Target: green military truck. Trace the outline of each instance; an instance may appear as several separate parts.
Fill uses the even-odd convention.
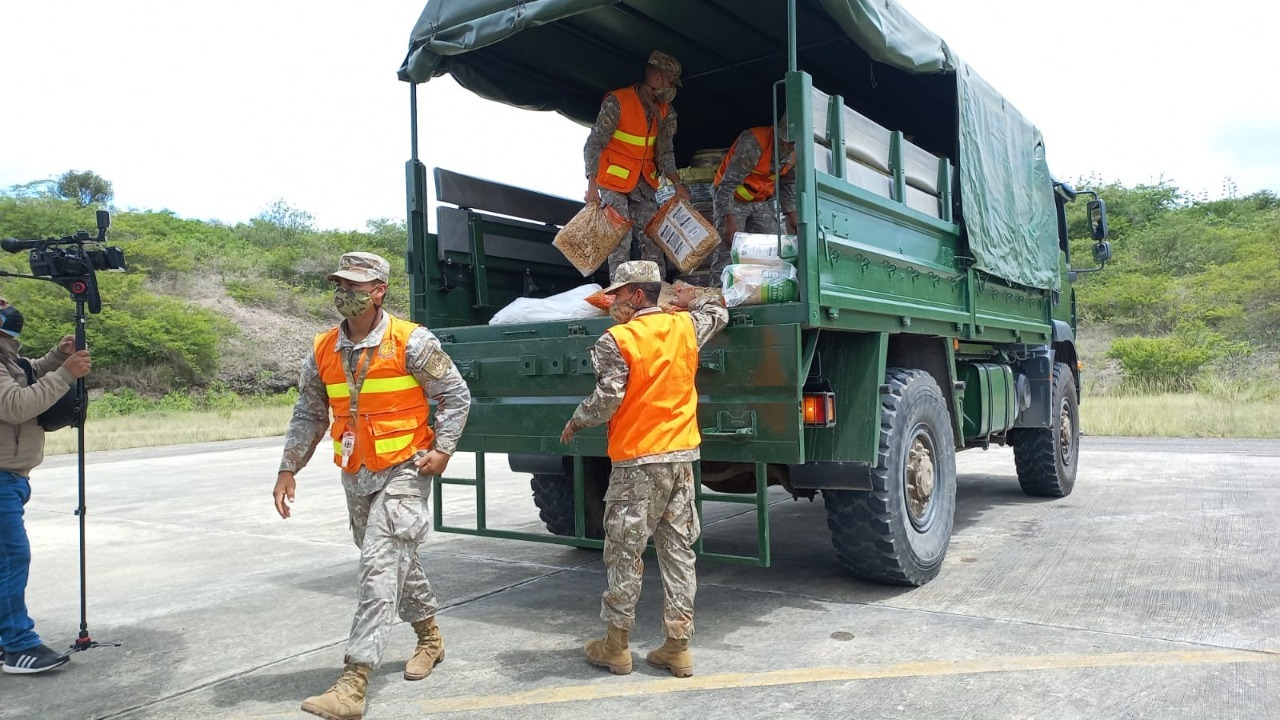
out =
[[[593,121],[605,92],[635,82],[651,49],[670,52],[684,64],[675,150],[683,167],[699,149],[726,147],[743,128],[768,124],[786,112],[797,155],[799,298],[793,302],[732,308],[730,326],[703,350],[697,380],[703,444],[698,502],[741,502],[755,507],[760,543],[754,556],[699,552],[713,559],[770,565],[768,491],[778,485],[797,497],[823,495],[832,543],[842,565],[859,578],[918,586],[937,576],[949,543],[955,508],[957,450],[1011,444],[1020,486],[1030,495],[1058,497],[1071,493],[1077,472],[1079,387],[1074,281],[1081,270],[1072,268],[1064,208],[1078,193],[1050,176],[1039,131],[895,1],[583,0],[430,0],[415,28],[400,77],[410,83],[413,138],[407,176],[412,319],[434,329],[470,385],[474,404],[459,450],[478,453],[476,478],[441,478],[433,495],[440,530],[598,548],[609,464],[603,428],[583,433],[567,448],[558,435],[576,405],[594,386],[589,350],[610,318],[489,325],[493,313],[520,297],[545,297],[592,281],[607,284],[606,270],[584,279],[550,243],[581,203],[434,168],[435,213],[429,212],[427,170],[418,153],[418,112],[449,112],[449,108],[418,108],[416,85],[447,73],[477,95],[521,108],[555,111],[587,126]],[[513,471],[531,473],[534,498],[550,535],[493,529],[486,524],[484,454],[505,454]],[[475,527],[442,526],[442,486],[473,488],[477,510]],[[1110,256],[1103,202],[1089,192],[1094,263],[1100,268]],[[538,143],[514,127],[502,142]],[[581,163],[581,146],[564,147],[565,163]]]

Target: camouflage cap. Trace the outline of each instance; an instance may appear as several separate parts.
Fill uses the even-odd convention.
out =
[[[341,256],[338,270],[328,275],[327,280],[334,281],[341,279],[346,279],[355,282],[365,282],[378,281],[384,283],[388,282],[390,266],[387,260],[378,255],[365,252],[351,252]]]
[[[664,52],[657,50],[653,50],[648,60],[648,64],[653,65],[672,76],[675,86],[683,86],[680,77],[682,69],[680,63],[672,56]]]
[[[619,265],[615,271],[612,284],[603,290],[602,294],[613,294],[620,288],[626,285],[634,283],[662,283],[661,271],[654,261],[639,260],[625,262]]]

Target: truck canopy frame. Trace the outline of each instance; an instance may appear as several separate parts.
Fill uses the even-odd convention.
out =
[[[686,165],[695,150],[728,146],[742,128],[771,123],[773,97],[768,89],[788,71],[788,47],[796,47],[797,65],[821,88],[883,126],[901,130],[911,142],[936,155],[956,159],[959,204],[955,218],[975,268],[1028,288],[1059,289],[1058,236],[1052,185],[1040,132],[930,31],[893,0],[795,0],[795,27],[788,23],[788,2],[721,0],[676,3],[663,0],[429,0],[413,31],[399,78],[416,84],[446,74],[480,97],[525,109],[556,112],[584,125],[593,123],[604,93],[638,79],[651,50],[662,49],[681,60],[683,87],[675,103],[679,116],[677,161]],[[1047,78],[1052,72],[1048,58],[1032,58],[1025,62],[1044,64]]]

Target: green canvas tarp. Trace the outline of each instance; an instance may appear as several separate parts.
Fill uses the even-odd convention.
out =
[[[677,146],[716,147],[727,142],[698,119],[729,113],[757,117],[769,107],[767,89],[784,71],[787,45],[786,4],[783,0],[673,2],[665,0],[429,0],[410,37],[409,52],[398,73],[402,80],[419,83],[447,73],[479,96],[525,109],[556,111],[584,125],[593,122],[603,93],[637,77],[650,49],[667,49],[683,61],[685,86],[675,104],[682,117]],[[975,267],[1015,283],[1038,288],[1058,288],[1058,238],[1052,187],[1040,132],[936,36],[893,0],[797,0],[799,67],[819,78],[818,68],[826,67],[823,90],[833,85],[849,99],[873,94],[880,85],[909,76],[919,83],[919,92],[898,92],[882,116],[899,129],[928,116],[941,118],[930,149],[956,160],[963,225]],[[851,51],[864,61],[870,84],[864,88],[863,67],[849,60]]]

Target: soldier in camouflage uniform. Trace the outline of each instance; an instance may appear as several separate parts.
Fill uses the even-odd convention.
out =
[[[794,144],[788,140],[787,117],[784,113],[775,127],[782,161],[777,164],[783,171],[780,178],[774,179],[759,176],[757,166],[766,155],[771,159],[773,152],[771,138],[767,127],[744,130],[735,141],[722,163],[713,188],[714,223],[723,240],[712,254],[712,279],[717,286],[721,281],[721,273],[730,261],[730,252],[734,234],[738,232],[777,234],[779,227],[775,204],[775,196],[784,217],[788,234],[795,234],[797,229]],[[753,193],[744,184],[754,175],[754,181],[769,185],[766,196],[752,200],[744,199]],[[761,136],[770,147],[763,147]]]
[[[403,673],[407,680],[424,679],[444,656],[443,642],[435,622],[437,602],[418,555],[429,528],[431,477],[443,473],[463,430],[470,407],[470,390],[435,336],[425,328],[389,315],[380,308],[387,289],[389,263],[377,255],[356,252],[342,255],[339,270],[327,277],[336,283],[335,304],[346,321],[319,337],[300,374],[298,399],[288,428],[274,496],[276,509],[287,520],[295,497],[295,473],[305,466],[328,430],[333,409],[335,463],[340,464],[354,540],[361,552],[358,582],[358,602],[350,633],[343,676],[327,693],[306,699],[301,709],[326,718],[345,720],[363,717],[369,673],[381,660],[396,615],[412,624],[419,642]],[[427,399],[437,402],[434,435],[427,427]],[[388,435],[387,427],[401,428],[399,438]],[[383,442],[399,445],[389,457]],[[347,428],[339,441],[336,429]]]
[[[638,245],[638,257],[665,266],[665,255],[652,239],[643,229],[658,211],[654,187],[634,173],[627,184],[634,183],[634,187],[626,192],[599,186],[603,176],[601,157],[607,146],[616,146],[623,110],[622,98],[633,90],[639,97],[643,110],[646,126],[658,125],[656,138],[646,151],[655,153],[648,158],[656,163],[657,172],[676,186],[677,195],[685,199],[689,197],[687,189],[681,185],[673,148],[673,140],[677,127],[677,116],[674,108],[669,106],[680,83],[681,66],[675,58],[660,51],[654,51],[648,60],[642,80],[634,86],[611,92],[605,96],[584,148],[585,169],[588,185],[585,201],[611,207],[634,224],[608,259],[610,274],[622,263],[632,259],[634,245]]]
[[[716,297],[693,298],[697,290],[689,285],[676,289],[676,306],[689,309],[668,314],[655,306],[662,287],[659,267],[645,260],[621,264],[607,293],[615,297],[611,313],[620,324],[603,334],[591,351],[597,379],[596,389],[578,407],[564,429],[561,440],[567,444],[582,429],[609,423],[609,448],[613,466],[606,495],[604,559],[609,585],[602,598],[601,618],[607,623],[607,637],[587,643],[585,650],[589,661],[623,675],[633,668],[628,642],[643,577],[643,554],[650,537],[654,538],[664,589],[664,625],[667,641],[646,657],[651,666],[669,669],[677,678],[693,675],[693,662],[687,646],[692,632],[696,583],[694,543],[701,531],[694,503],[693,462],[699,459],[700,436],[697,431],[695,378],[699,349],[728,324],[728,313]]]

